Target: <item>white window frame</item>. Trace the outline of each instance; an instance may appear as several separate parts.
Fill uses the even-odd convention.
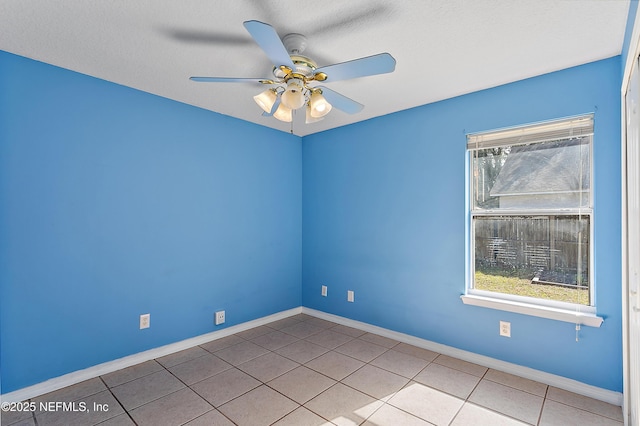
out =
[[[467,135],[467,158],[466,162],[467,184],[467,260],[466,289],[461,298],[464,304],[484,307],[596,327],[601,325],[603,318],[596,315],[595,298],[594,250],[593,183],[593,120],[593,113],[569,118]],[[475,242],[474,217],[511,216],[547,216],[578,215],[589,216],[589,278],[590,306],[580,304],[480,290],[473,288],[475,273]],[[555,140],[567,138],[574,136],[592,136],[589,144],[590,156],[589,206],[572,209],[514,209],[474,210],[473,193],[473,174],[471,170],[473,162],[473,153],[481,149]]]

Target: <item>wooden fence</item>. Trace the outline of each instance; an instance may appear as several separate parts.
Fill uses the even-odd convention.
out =
[[[483,268],[532,271],[540,281],[564,284],[579,284],[587,285],[589,274],[589,216],[557,216],[511,217],[503,216],[501,217],[476,217],[474,222],[475,230],[475,248],[476,268],[482,270]]]

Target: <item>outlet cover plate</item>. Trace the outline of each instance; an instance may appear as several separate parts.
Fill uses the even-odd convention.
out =
[[[511,337],[510,329],[511,325],[510,322],[502,321],[500,321],[500,336],[509,337]]]
[[[350,290],[348,290],[347,295],[347,301],[350,302],[354,302],[354,291]]]
[[[225,321],[225,311],[217,311],[215,314],[215,325],[220,325],[224,323]]]
[[[321,294],[323,297],[327,297],[327,293],[328,291],[327,286],[323,285],[321,287]]]
[[[139,328],[141,329],[145,329],[150,327],[150,314],[148,313],[146,314],[144,314],[140,315],[139,324]]]

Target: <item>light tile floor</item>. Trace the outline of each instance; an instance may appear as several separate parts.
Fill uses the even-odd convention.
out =
[[[164,426],[177,425],[284,425],[301,426],[328,425],[450,425],[455,426],[545,425],[622,425],[622,408],[532,381],[331,322],[302,314],[261,326],[74,385],[31,400],[39,407],[41,403],[75,403],[67,406],[82,411],[68,411],[52,406],[52,410],[21,413],[2,413],[2,424],[6,426],[93,425],[109,426],[140,425]]]

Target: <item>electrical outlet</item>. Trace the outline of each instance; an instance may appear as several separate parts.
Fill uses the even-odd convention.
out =
[[[327,297],[327,290],[328,292],[327,286],[323,285],[321,287],[321,294],[323,297]]]
[[[511,337],[510,329],[511,325],[510,322],[500,321],[500,336],[509,337]]]
[[[150,327],[150,314],[148,313],[146,314],[144,314],[140,315],[139,322],[139,328],[141,329],[145,329]]]
[[[354,302],[354,291],[350,290],[348,290],[347,295],[347,301],[350,302]]]
[[[224,323],[225,321],[225,311],[219,311],[215,313],[215,325],[220,325]]]

